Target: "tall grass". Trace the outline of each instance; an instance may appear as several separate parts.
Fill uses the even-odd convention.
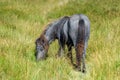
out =
[[[0,0],[0,79],[3,80],[120,80],[120,50],[119,52],[120,46],[120,1],[118,0],[95,0],[97,1],[91,0],[68,0],[64,1],[58,0],[7,0]],[[56,58],[55,55],[56,54],[58,49],[58,45],[57,41],[53,42],[50,46],[49,52],[48,53],[49,57],[46,60],[38,62],[35,61],[34,52],[35,45],[34,43],[36,39],[44,29],[47,24],[54,20],[66,15],[80,14],[81,13],[82,13],[86,15],[90,18],[91,24],[91,33],[88,47],[87,52],[86,60],[87,66],[87,72],[88,73],[84,74],[83,73],[74,71],[71,64],[69,60],[66,56],[62,58]],[[74,58],[75,60],[75,51],[73,51]],[[67,49],[65,52],[67,53]]]

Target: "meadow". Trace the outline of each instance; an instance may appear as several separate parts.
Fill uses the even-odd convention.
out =
[[[0,80],[120,80],[120,1],[118,0],[63,0],[65,1],[59,0],[0,0]],[[87,15],[89,18],[91,22],[91,29],[90,38],[87,50],[86,60],[87,72],[84,74],[80,72],[75,71],[70,63],[70,62],[65,53],[65,56],[61,58],[56,58],[55,56],[57,52],[58,48],[58,45],[57,40],[50,45],[50,49],[49,50],[47,59],[43,61],[36,62],[34,54],[35,50],[35,42],[36,38],[38,38],[47,25],[48,24],[53,21],[57,19],[66,15],[81,14],[81,13]],[[75,51],[73,50],[74,61],[75,59]],[[66,54],[67,52],[67,48],[65,52]]]

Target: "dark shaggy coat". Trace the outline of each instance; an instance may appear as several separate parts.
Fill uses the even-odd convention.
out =
[[[70,16],[71,17],[66,16],[60,19],[53,22],[54,23],[49,24],[47,29],[45,29],[45,31],[41,34],[40,38],[37,39],[36,42],[36,46],[40,45],[44,45],[49,46],[50,43],[56,39],[58,39],[58,40],[60,47],[58,52],[58,56],[62,56],[64,51],[65,45],[67,45],[68,49],[68,56],[70,57],[71,61],[71,63],[73,63],[72,56],[72,47],[73,45],[76,51],[76,68],[79,70],[81,70],[81,61],[83,64],[82,72],[83,71],[84,73],[85,69],[85,58],[86,50],[87,46],[90,33],[90,22],[86,15],[80,14],[80,15],[76,15]],[[37,54],[44,54],[42,53],[38,53],[40,52],[39,50]],[[43,43],[41,44],[37,44],[37,43],[41,42]],[[48,46],[47,49],[48,51]],[[45,54],[48,52],[44,53]],[[37,57],[40,58],[42,57]],[[43,49],[45,49],[44,47]]]

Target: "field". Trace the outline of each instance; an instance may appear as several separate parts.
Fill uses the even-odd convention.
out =
[[[59,0],[0,0],[0,80],[120,80],[120,1],[118,0],[63,0],[65,1]],[[47,59],[43,61],[37,62],[36,63],[34,54],[35,50],[35,41],[39,36],[45,28],[47,24],[63,16],[67,15],[69,16],[75,14],[80,14],[80,13],[84,14],[88,16],[91,22],[91,31],[89,43],[87,50],[86,60],[87,68],[87,73],[84,74],[80,72],[75,71],[70,63],[70,62],[65,53],[65,56],[61,58],[56,58],[55,56],[57,52],[58,48],[58,44],[57,41],[53,42],[50,46]],[[75,51],[73,50],[74,60],[75,58]],[[67,53],[67,48],[65,52]]]

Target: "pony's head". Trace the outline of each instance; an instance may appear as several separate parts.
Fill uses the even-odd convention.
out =
[[[46,36],[42,35],[36,40],[35,45],[36,43],[36,49],[35,56],[37,61],[42,60],[46,58],[49,46],[48,41],[45,37]]]

